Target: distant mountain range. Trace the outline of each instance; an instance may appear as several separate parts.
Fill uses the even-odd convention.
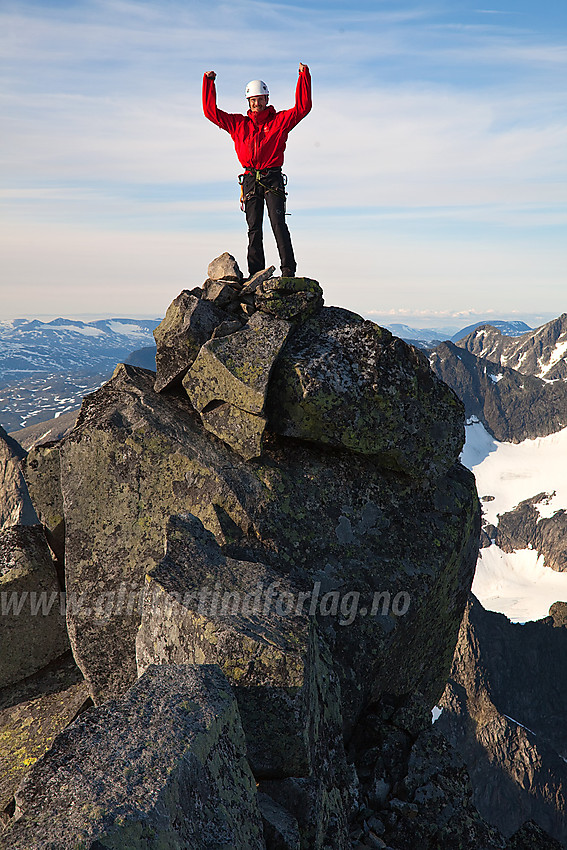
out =
[[[476,417],[497,440],[517,443],[523,440],[547,436],[567,426],[567,313],[544,325],[514,337],[503,333],[500,329],[485,324],[479,326],[455,344],[449,341],[441,343],[430,352],[430,362],[435,372],[454,389],[465,404],[467,417]]]
[[[430,353],[430,362],[437,375],[450,385],[465,404],[468,417],[476,417],[497,440],[517,443],[523,440],[547,436],[567,426],[567,383],[563,381],[549,381],[528,372],[522,372],[486,357],[473,354],[464,346],[475,334],[470,335],[458,345],[448,341],[440,344]],[[557,367],[566,368],[564,362]],[[549,357],[549,349],[544,356]],[[522,344],[527,348],[528,342]]]
[[[554,381],[567,378],[567,312],[533,331],[524,332],[512,338],[499,328],[487,324],[480,326],[458,340],[458,344],[476,356],[484,358],[500,365],[512,368],[525,375],[531,375],[547,381]]]
[[[159,319],[145,320],[117,318],[88,322],[59,318],[49,322],[22,319],[0,322],[0,424],[8,431],[21,428],[45,421],[80,407],[83,397],[101,386],[111,375],[117,363],[128,360],[130,356],[143,357],[144,362],[137,365],[149,365],[154,350],[152,330],[160,323]],[[143,356],[136,353],[143,348]]]
[[[416,328],[403,324],[389,324],[384,326],[395,335],[421,348],[429,348],[443,341],[457,342],[480,327],[487,327],[487,321],[483,320],[456,331],[452,327],[430,328]],[[511,336],[519,336],[532,330],[527,324],[521,321],[508,321],[497,320],[489,322],[489,326],[498,330],[502,335]]]
[[[124,318],[105,319],[88,323],[76,320],[59,318],[49,322],[21,319],[0,323],[0,381],[20,378],[26,374],[52,371],[63,372],[97,372],[114,368],[119,359],[129,353],[153,342],[152,332],[161,319],[143,320]]]

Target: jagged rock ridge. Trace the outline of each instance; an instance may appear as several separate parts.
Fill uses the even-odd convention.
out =
[[[512,552],[523,549],[534,549],[544,558],[544,565],[560,572],[567,570],[567,512],[563,510],[555,511],[551,517],[542,517],[538,509],[538,505],[544,505],[550,500],[550,495],[542,493],[523,501],[511,511],[499,515],[497,527],[486,528],[485,533],[503,552]]]
[[[450,342],[444,342],[430,354],[430,362],[433,369],[440,378],[453,388],[465,405],[467,417],[476,417],[497,440],[517,443],[523,440],[547,436],[567,426],[567,382],[560,380],[551,383],[541,378],[498,363],[486,356],[482,356]]]
[[[565,806],[567,775],[567,737],[565,733],[565,695],[567,684],[564,661],[567,638],[565,627],[565,602],[552,607],[552,616],[540,621],[514,625],[503,615],[486,611],[473,596],[464,616],[448,685],[440,704],[444,710],[435,725],[460,752],[468,764],[474,788],[473,800],[485,818],[509,836],[525,819],[533,819],[565,846],[567,839],[567,813]]]
[[[525,375],[531,375],[548,380],[567,379],[567,312],[562,315],[534,330],[517,337],[506,336],[490,325],[481,326],[459,341],[458,345],[476,355],[496,363],[516,370]]]

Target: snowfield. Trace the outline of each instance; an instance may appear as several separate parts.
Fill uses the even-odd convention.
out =
[[[567,573],[561,573],[543,566],[543,556],[539,556],[535,550],[520,550],[509,554],[502,551],[499,547],[493,545],[480,551],[475,576],[472,587],[472,591],[486,609],[504,614],[515,623],[538,619],[547,616],[550,606],[557,601],[567,601]]]
[[[497,442],[478,420],[471,420],[466,427],[466,440],[460,461],[474,473],[480,498],[493,495],[494,501],[482,502],[484,517],[491,524],[498,525],[498,514],[510,511],[522,501],[543,492],[554,495],[548,500],[537,505],[541,516],[552,516],[558,509],[567,509],[567,428],[547,437],[524,441],[518,444]],[[508,554],[493,545],[480,551],[472,590],[486,609],[506,614],[511,620],[523,622],[546,616],[551,604],[556,601],[567,601],[567,575],[543,566],[543,560],[535,550],[522,550]]]
[[[460,461],[474,473],[480,498],[487,495],[495,497],[493,501],[483,503],[483,509],[486,520],[494,525],[498,524],[497,514],[510,511],[522,501],[543,492],[556,495],[547,503],[538,505],[541,516],[552,516],[558,509],[567,509],[567,428],[546,437],[527,440],[517,444],[498,442],[486,430],[480,422],[474,421],[466,425],[466,440]]]

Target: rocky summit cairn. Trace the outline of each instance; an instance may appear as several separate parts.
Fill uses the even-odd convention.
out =
[[[157,347],[157,375],[155,387],[158,392],[181,380],[193,407],[199,412],[204,426],[247,460],[261,456],[264,430],[380,457],[382,464],[414,475],[435,473],[454,463],[464,440],[461,403],[445,384],[435,378],[424,356],[411,346],[392,336],[389,332],[347,310],[323,307],[323,292],[318,282],[309,278],[272,277],[273,267],[258,273],[242,288],[240,271],[233,257],[226,252],[209,265],[209,277],[201,288],[180,294],[155,332]],[[206,315],[208,324],[196,320]]]
[[[157,372],[119,363],[110,381],[85,399],[74,428],[59,441],[34,447],[21,464],[38,522],[28,529],[50,541],[66,592],[66,629],[76,666],[45,638],[33,673],[27,657],[5,666],[11,683],[0,694],[0,741],[11,740],[0,790],[0,820],[7,823],[0,847],[107,850],[128,847],[257,850],[352,850],[378,846],[405,850],[468,847],[505,850],[508,842],[475,810],[467,771],[457,753],[431,727],[431,710],[444,691],[476,563],[480,521],[473,475],[458,463],[464,435],[463,406],[414,349],[351,311],[324,306],[320,284],[308,277],[275,277],[271,266],[245,282],[233,257],[226,253],[212,261],[204,284],[179,293],[156,332]],[[531,825],[516,834],[516,847],[548,848],[547,838]],[[21,742],[33,723],[33,749]],[[11,632],[0,621],[2,640]]]

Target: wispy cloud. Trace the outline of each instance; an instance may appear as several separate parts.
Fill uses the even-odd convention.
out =
[[[4,116],[1,154],[6,188],[2,198],[14,245],[23,252],[27,233],[42,245],[44,261],[19,260],[13,248],[6,268],[14,280],[26,266],[25,279],[30,286],[34,270],[55,292],[81,254],[74,245],[99,244],[99,253],[117,251],[110,299],[122,274],[126,292],[132,284],[119,247],[118,233],[123,232],[133,270],[149,269],[170,232],[175,245],[171,280],[179,280],[178,266],[199,279],[206,264],[203,251],[225,250],[222,238],[244,243],[244,221],[238,209],[237,161],[229,138],[202,117],[200,102],[201,73],[211,67],[218,71],[219,104],[228,111],[243,111],[245,80],[259,75],[268,78],[275,107],[291,106],[299,59],[313,66],[315,109],[290,137],[286,158],[294,239],[304,258],[327,276],[335,301],[341,297],[340,278],[354,269],[361,283],[350,291],[358,309],[373,307],[372,279],[386,268],[387,299],[418,303],[426,286],[441,293],[459,273],[467,283],[486,277],[490,284],[475,287],[479,297],[508,297],[513,276],[527,287],[529,280],[547,281],[549,300],[558,299],[559,244],[546,235],[566,222],[567,128],[564,75],[559,72],[567,53],[560,31],[531,30],[513,7],[457,14],[425,5],[375,4],[236,2],[73,0],[64,4],[6,3],[0,15],[5,63],[0,107]],[[93,258],[84,276],[104,280],[109,267]],[[481,238],[492,265],[490,273],[474,259]],[[337,241],[348,237],[348,261],[335,257]],[[185,254],[176,240],[183,231],[192,250]],[[364,270],[378,249],[382,254],[369,275]],[[513,249],[511,231],[522,232],[522,244]],[[155,233],[155,244],[138,239],[141,232]],[[68,260],[48,248],[49,237]]]

